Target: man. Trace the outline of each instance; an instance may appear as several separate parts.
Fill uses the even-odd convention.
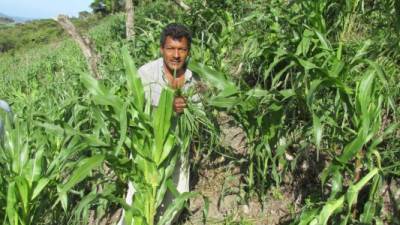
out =
[[[173,23],[166,26],[161,34],[160,43],[160,52],[162,57],[146,64],[140,67],[138,71],[142,81],[147,99],[151,101],[151,103],[154,107],[158,106],[159,99],[163,88],[168,86],[175,89],[181,89],[186,90],[196,83],[191,71],[187,69],[188,58],[190,51],[192,37],[188,29],[184,25]],[[173,174],[173,179],[179,192],[189,192],[189,167],[188,150],[186,155],[182,155],[178,161]],[[182,113],[186,107],[186,99],[180,96],[175,96],[173,103],[173,108],[177,115]],[[128,192],[126,198],[126,202],[130,205],[135,191],[133,185],[129,182]],[[164,211],[167,206],[172,200],[171,194],[167,192],[160,213]],[[118,224],[123,224],[123,216]]]
[[[162,89],[167,86],[177,89],[181,88],[186,89],[193,85],[195,81],[192,76],[192,72],[186,68],[191,45],[191,34],[185,26],[173,23],[166,26],[161,35],[160,42],[160,51],[162,56],[163,57],[143,65],[138,71],[145,89],[146,97],[151,100],[153,106],[157,106]],[[182,97],[175,97],[173,105],[175,112],[182,113],[184,108],[186,107],[186,100]]]

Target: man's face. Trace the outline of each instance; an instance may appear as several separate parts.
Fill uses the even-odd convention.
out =
[[[167,35],[164,46],[161,46],[160,50],[164,60],[164,62],[167,67],[170,71],[173,74],[175,69],[177,72],[181,72],[185,65],[185,61],[189,54],[188,41],[186,37],[183,37],[179,39],[173,39],[172,37],[168,36]]]

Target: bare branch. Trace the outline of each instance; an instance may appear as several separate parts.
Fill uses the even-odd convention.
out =
[[[101,79],[101,76],[97,68],[99,57],[90,45],[90,40],[86,38],[83,38],[81,34],[80,34],[72,23],[67,16],[63,15],[59,15],[56,20],[67,32],[74,40],[77,43],[85,57],[89,66],[89,69],[92,75],[97,79]]]

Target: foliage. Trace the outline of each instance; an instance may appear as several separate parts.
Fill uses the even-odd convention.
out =
[[[11,26],[0,26],[0,53],[18,51],[16,50],[22,51],[34,48],[40,45],[46,45],[50,43],[55,43],[60,41],[64,39],[65,34],[63,30],[57,23],[55,20],[45,19],[35,20],[24,23],[19,23]],[[98,18],[95,16],[91,16],[81,20],[74,19],[72,20],[79,30],[86,30],[92,26],[96,25]]]
[[[95,0],[95,1],[91,3],[90,7],[91,7],[94,13],[100,13],[104,15],[116,13],[116,12],[121,11],[124,7],[124,0]]]
[[[148,224],[153,224],[155,212],[167,188],[173,190],[168,173],[177,157],[177,145],[191,141],[200,145],[201,154],[218,153],[222,146],[215,147],[219,134],[212,115],[221,111],[228,113],[245,132],[247,153],[239,160],[231,149],[224,149],[223,153],[247,170],[244,175],[247,196],[257,195],[263,199],[270,187],[282,185],[288,175],[299,176],[301,163],[322,162],[324,168],[314,168],[319,176],[314,178],[315,185],[320,187],[308,203],[301,203],[303,208],[292,224],[353,224],[392,223],[395,219],[382,216],[382,188],[389,179],[397,179],[400,173],[399,158],[398,106],[400,77],[398,35],[399,7],[397,1],[347,1],[345,5],[340,1],[285,1],[281,0],[221,1],[187,1],[191,8],[190,12],[183,12],[173,3],[154,1],[137,4],[135,41],[126,42],[124,35],[124,15],[118,14],[106,17],[87,32],[103,60],[100,66],[106,80],[95,81],[86,74],[85,61],[72,41],[59,38],[54,22],[44,21],[28,24],[24,34],[21,25],[12,28],[2,28],[0,39],[14,50],[0,55],[0,98],[10,103],[15,113],[14,124],[6,123],[5,141],[1,146],[1,167],[0,218],[4,223],[35,224],[56,221],[63,224],[86,223],[94,213],[99,221],[114,209],[123,206],[128,212],[127,220],[134,217],[137,224],[141,218]],[[153,110],[145,104],[133,64],[126,50],[121,54],[121,47],[125,45],[138,65],[159,56],[159,35],[162,27],[171,22],[183,22],[190,27],[194,35],[190,67],[209,86],[202,98],[202,108],[191,107],[186,111],[178,125],[187,130],[175,130],[174,124],[169,123],[169,113]],[[128,179],[135,182],[140,194],[135,197],[133,208],[126,205],[122,201]],[[29,49],[21,44],[23,40],[27,43],[45,43],[57,40],[57,44]],[[172,93],[166,90],[164,99],[167,106]],[[50,30],[56,32],[47,37],[39,34]],[[43,40],[30,41],[36,34]],[[159,133],[155,132],[155,126],[163,126]],[[179,199],[185,199],[192,194],[186,194]],[[193,135],[185,138],[181,133]],[[185,201],[179,201],[179,209]],[[163,124],[161,114],[165,115]]]

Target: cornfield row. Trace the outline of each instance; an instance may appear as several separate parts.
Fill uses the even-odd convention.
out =
[[[103,60],[100,68],[105,79],[98,81],[88,75],[83,57],[72,41],[66,40],[54,46],[42,46],[27,52],[0,55],[0,98],[10,103],[12,110],[0,111],[0,218],[4,224],[87,224],[95,219],[97,223],[108,220],[110,215],[120,207],[127,211],[126,221],[133,224],[167,224],[174,213],[185,206],[185,201],[198,193],[177,194],[175,203],[168,209],[164,217],[155,220],[156,212],[167,189],[174,191],[170,177],[176,162],[190,141],[197,145],[197,151],[209,158],[214,154],[225,154],[239,166],[246,168],[244,176],[245,190],[247,197],[258,195],[261,200],[270,188],[282,185],[285,177],[301,174],[300,164],[307,162],[316,173],[317,197],[306,197],[302,203],[303,209],[291,220],[292,224],[400,224],[399,212],[384,213],[386,207],[383,194],[393,180],[398,180],[400,175],[399,152],[399,71],[400,4],[396,1],[349,0],[344,3],[340,1],[301,1],[265,0],[236,2],[191,0],[189,12],[184,12],[167,1],[155,1],[139,4],[135,17],[136,35],[134,42],[124,40],[124,15],[118,14],[107,17],[88,32]],[[206,88],[201,96],[203,108],[192,105],[178,121],[174,121],[170,107],[173,94],[173,90],[164,90],[160,103],[165,106],[154,110],[146,103],[135,65],[140,65],[158,56],[158,37],[163,26],[173,21],[186,23],[195,35],[189,68],[197,74]],[[246,134],[246,154],[237,159],[234,150],[220,146],[220,129],[216,116],[220,112],[227,113]],[[132,207],[123,201],[128,181],[133,181],[139,190]],[[1,108],[7,108],[5,103],[0,102]],[[398,210],[399,204],[394,202],[394,208]]]

